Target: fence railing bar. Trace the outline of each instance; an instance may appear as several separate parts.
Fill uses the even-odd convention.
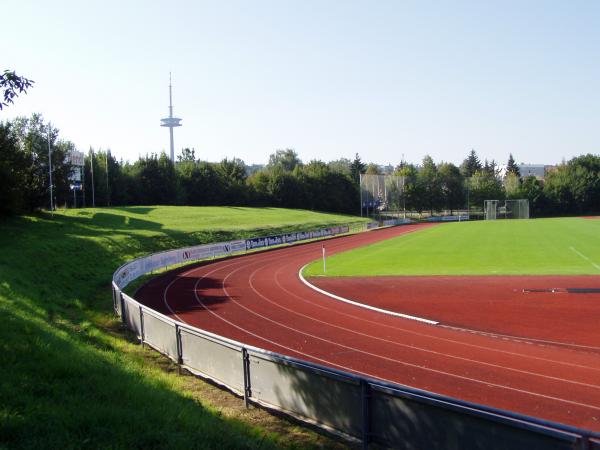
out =
[[[370,442],[371,420],[371,396],[370,387],[369,383],[362,379],[361,384],[361,397],[362,419],[362,448],[367,450]]]
[[[246,408],[250,407],[249,406],[249,399],[252,395],[251,387],[250,370],[250,360],[248,352],[246,348],[242,348],[242,362],[243,366],[244,388],[244,403]]]

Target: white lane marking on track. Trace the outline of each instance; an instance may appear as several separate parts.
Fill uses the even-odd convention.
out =
[[[597,264],[588,257],[573,247],[571,246],[568,248],[571,250],[583,259],[590,263],[590,264],[598,270],[600,271],[600,265]]]
[[[298,276],[302,283],[311,289],[324,295],[339,301],[359,307],[392,316],[416,321],[432,325],[438,325],[439,322],[415,316],[400,313],[375,307],[351,300],[334,294],[317,287],[306,280],[302,274],[302,272],[309,263],[308,263],[299,269]]]
[[[483,349],[490,351],[517,356],[528,359],[542,360],[556,364],[596,371],[600,371],[600,368],[597,368],[583,365],[554,360],[502,350],[491,347],[487,347],[463,342],[422,333],[415,332],[411,330],[371,321],[367,319],[340,312],[336,310],[339,313],[352,318],[385,327],[395,330],[440,341],[448,342],[469,347]],[[222,265],[208,273],[211,274],[215,271],[238,264],[232,263]],[[166,300],[166,292],[164,296],[165,305],[178,319],[182,320],[172,309]],[[290,292],[279,284],[276,273],[276,283],[287,292],[306,302],[305,299],[301,298]],[[182,274],[185,276],[203,268],[196,267]],[[285,259],[287,257],[285,256],[276,256],[268,259],[265,261]],[[471,332],[478,335],[476,330],[463,329],[457,328],[456,331]],[[307,302],[323,309],[333,310],[313,302]],[[175,280],[173,280],[165,290],[168,290]],[[492,333],[486,333],[491,337],[497,337]],[[304,253],[308,253],[312,250],[307,248]],[[281,270],[283,266],[281,266],[277,273]],[[452,329],[452,327],[442,327]]]
[[[239,270],[238,268],[223,278],[221,288],[225,294],[233,302],[249,312],[266,320],[280,326],[331,344],[339,347],[355,351],[402,365],[447,376],[479,384],[517,392],[528,395],[549,399],[592,409],[600,411],[600,407],[583,403],[543,394],[480,380],[439,370],[374,354],[357,349],[306,333],[281,324],[273,320],[259,314],[240,304],[230,295],[225,287],[225,282],[227,278]],[[264,340],[271,342],[271,341],[244,328],[239,326],[211,311],[216,317],[247,333]],[[293,350],[306,356],[337,367],[341,367],[356,373],[357,371],[310,354]],[[203,278],[199,278],[195,286],[194,293],[196,299],[202,307],[210,311],[203,303],[197,294],[197,286]],[[360,373],[377,378],[381,378],[375,375],[369,374],[361,371]],[[276,344],[281,347],[286,348],[280,344]]]
[[[315,318],[298,312],[284,306],[268,298],[257,290],[253,282],[256,272],[263,267],[259,267],[250,275],[249,282],[251,288],[256,294],[267,302],[286,311],[298,316],[341,330],[378,341],[401,347],[410,349],[434,355],[490,367],[503,369],[514,372],[561,382],[569,383],[579,385],[596,389],[600,389],[600,385],[591,384],[562,378],[510,367],[500,365],[441,352],[417,346],[402,343],[367,334]],[[349,351],[367,354],[385,359],[387,357],[363,351],[355,347],[348,347]],[[321,339],[320,337],[307,333],[295,328],[290,328],[297,332]],[[262,317],[264,316],[252,311],[240,304],[241,307],[247,310]],[[284,327],[280,322],[274,322]],[[324,341],[330,342],[328,339]]]
[[[547,340],[525,337],[495,333],[447,325],[439,325],[441,327],[457,331],[486,336],[501,339],[512,340],[516,342],[532,343],[536,344],[540,343],[554,345],[569,348],[592,350],[600,350],[600,347],[582,345],[580,344],[566,343],[558,341]],[[598,369],[590,368],[594,370],[600,370]]]
[[[194,289],[194,295],[197,302],[205,309],[218,318],[243,331],[260,339],[282,348],[285,348],[297,354],[301,354],[327,363],[332,365],[338,367],[357,373],[357,371],[317,357],[293,349],[272,341],[259,335],[257,335],[223,318],[206,307],[197,295],[197,286],[203,277],[200,277],[196,282]],[[482,383],[488,385],[520,392],[530,395],[553,399],[563,402],[577,404],[584,407],[588,407],[594,409],[600,409],[594,406],[567,400],[532,392],[486,382],[441,371],[435,369],[431,369],[413,364],[396,361],[398,363],[422,369],[472,381],[476,383]],[[221,266],[209,272],[204,276],[209,275],[221,269],[234,265],[234,262],[225,266]],[[222,279],[222,289],[228,297],[234,301],[228,293],[224,285],[226,279]],[[191,274],[200,268],[194,268],[183,275]],[[227,278],[239,269],[227,274]],[[378,378],[376,375],[372,375],[362,372],[366,375]],[[172,311],[169,306],[165,294],[165,299],[167,306]],[[342,346],[334,342],[330,342],[334,345]],[[176,279],[168,285],[169,288]],[[356,350],[351,347],[346,347],[352,350]],[[313,336],[318,339],[322,339],[315,336]],[[253,314],[254,312],[249,310]]]
[[[367,319],[361,316],[357,316],[340,311],[336,309],[330,308],[318,303],[310,301],[286,289],[279,281],[278,275],[285,265],[280,267],[275,274],[275,283],[285,292],[303,302],[329,311],[335,311],[337,314],[368,323],[378,327],[384,327],[393,330],[399,331],[404,333],[426,338],[437,341],[446,342],[463,346],[520,357],[526,359],[530,359],[553,363],[559,365],[580,368],[595,371],[600,371],[600,368],[554,360],[546,358],[489,347],[441,337],[425,333],[418,332],[401,327],[397,327]],[[511,339],[520,343],[528,343],[525,338],[519,339],[513,336],[496,335],[492,333],[488,333],[442,325],[439,326],[442,328],[447,328],[455,331],[468,332],[475,334],[481,334],[488,337],[506,337]],[[558,342],[546,341],[550,343],[559,344],[562,346],[569,346],[572,344],[566,344]],[[585,347],[593,349],[600,349],[595,347]]]

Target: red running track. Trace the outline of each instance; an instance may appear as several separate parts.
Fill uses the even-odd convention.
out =
[[[600,353],[584,348],[545,344],[533,341],[512,339],[394,317],[334,300],[307,287],[299,280],[298,271],[305,264],[321,256],[321,241],[183,268],[154,279],[137,291],[136,298],[148,306],[185,323],[255,346],[336,368],[414,387],[461,399],[600,432]],[[380,230],[326,241],[328,255],[417,230],[427,225],[413,225]]]

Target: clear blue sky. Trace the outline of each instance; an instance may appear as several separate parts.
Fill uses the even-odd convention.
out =
[[[0,113],[0,119],[40,112],[81,149],[106,147],[119,157],[130,160],[147,153],[168,150],[168,130],[158,125],[168,113],[168,73],[173,72],[175,115],[182,118],[183,127],[174,130],[176,148],[195,147],[197,156],[210,161],[236,156],[250,163],[264,163],[276,148],[294,148],[303,160],[349,158],[358,152],[365,161],[397,164],[404,153],[406,161],[419,162],[428,153],[437,161],[461,162],[472,147],[483,157],[505,163],[511,151],[519,163],[555,163],[583,153],[600,153],[600,1],[500,1],[496,2],[344,1],[139,1],[18,1],[3,3],[0,33],[0,70],[12,69],[36,81],[35,88]]]

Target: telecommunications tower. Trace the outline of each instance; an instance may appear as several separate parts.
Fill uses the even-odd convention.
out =
[[[172,93],[171,76],[170,72],[169,97],[169,117],[161,119],[161,127],[168,127],[170,132],[170,158],[174,163],[174,147],[173,128],[181,126],[180,121],[183,119],[173,117]]]

